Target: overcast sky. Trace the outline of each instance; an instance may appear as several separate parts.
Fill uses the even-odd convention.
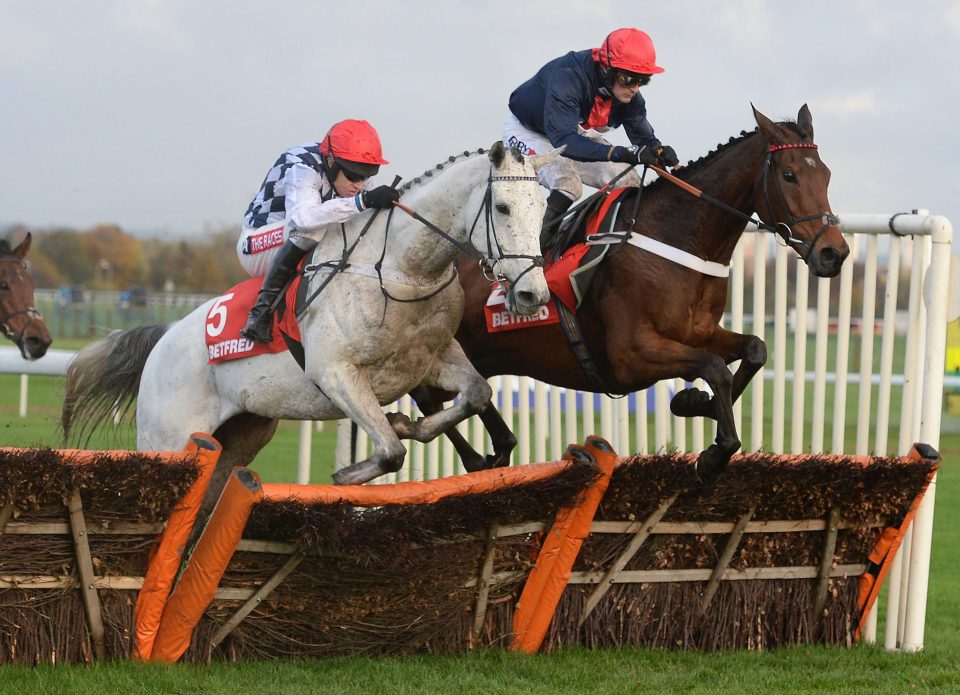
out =
[[[379,129],[388,160],[379,179],[411,178],[456,151],[489,145],[500,136],[509,93],[547,61],[568,51],[595,47],[612,29],[633,25],[650,33],[665,71],[644,88],[650,120],[662,142],[673,145],[683,161],[697,157],[753,124],[749,102],[774,119],[795,118],[800,105],[809,103],[822,158],[833,171],[830,197],[835,212],[891,213],[924,207],[960,223],[960,0],[763,2],[759,0],[726,0],[715,2],[589,0],[485,2],[290,1],[104,0],[0,0],[0,225],[20,223],[36,228],[60,225],[83,229],[98,223],[115,223],[130,231],[201,235],[205,227],[237,224],[271,163],[286,147],[321,138],[331,123],[344,118],[366,118]],[[626,142],[621,129],[612,139]]]

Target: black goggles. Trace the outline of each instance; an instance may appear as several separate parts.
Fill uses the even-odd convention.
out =
[[[340,171],[348,181],[356,183],[365,181],[369,176],[364,175],[356,173],[350,171],[345,168],[341,167]]]
[[[650,82],[652,75],[631,73],[617,72],[615,76],[616,83],[624,87],[641,87],[646,85]]]

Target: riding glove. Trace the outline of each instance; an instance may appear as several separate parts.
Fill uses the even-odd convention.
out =
[[[362,201],[365,208],[376,208],[383,209],[391,207],[392,203],[398,200],[400,196],[398,191],[390,186],[384,185],[362,193]]]
[[[635,145],[628,148],[619,146],[615,148],[613,160],[621,162],[636,165],[647,165],[656,164],[658,155],[656,149],[647,145],[641,146]]]
[[[679,160],[674,149],[669,146],[663,146],[660,151],[659,161],[663,166],[674,167],[679,164]]]

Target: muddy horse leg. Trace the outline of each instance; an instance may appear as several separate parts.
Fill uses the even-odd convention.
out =
[[[494,453],[485,457],[478,453],[461,433],[454,428],[449,429],[445,434],[451,442],[458,454],[465,469],[470,472],[509,465],[512,452],[517,443],[516,438],[492,402],[479,412],[479,416],[491,438]],[[450,394],[426,387],[419,387],[410,393],[425,416],[435,413],[442,409],[444,400],[451,400]]]

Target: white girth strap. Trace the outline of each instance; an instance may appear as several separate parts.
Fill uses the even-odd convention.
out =
[[[730,271],[729,267],[716,262],[708,261],[652,238],[635,233],[631,233],[628,243],[632,245],[704,274],[716,277],[725,278],[729,277]]]

